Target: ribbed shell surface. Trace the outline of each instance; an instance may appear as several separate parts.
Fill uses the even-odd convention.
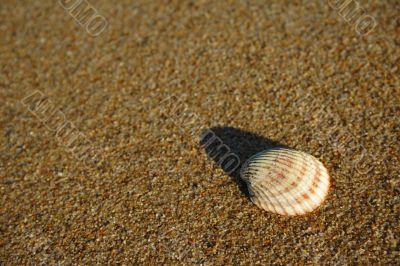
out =
[[[322,204],[328,194],[330,183],[330,178],[327,170],[320,161],[310,155],[303,152],[285,148],[274,148],[259,153],[250,158],[242,168],[241,177],[247,183],[251,199],[256,205],[265,210],[283,215],[301,215],[312,211]]]

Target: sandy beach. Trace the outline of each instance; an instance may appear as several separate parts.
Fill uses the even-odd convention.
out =
[[[275,1],[248,0],[154,1],[60,0],[22,1],[2,0],[0,6],[0,265],[379,265],[395,265],[400,263],[400,166],[400,5],[398,1],[352,1],[346,6],[343,1]],[[304,216],[286,217],[259,209],[249,198],[246,185],[240,178],[240,168],[249,157],[272,145],[284,146],[311,154],[320,160],[330,172],[331,186],[327,199],[317,210]],[[211,150],[203,147],[206,132],[221,141]],[[229,153],[232,165],[222,164],[220,159]]]

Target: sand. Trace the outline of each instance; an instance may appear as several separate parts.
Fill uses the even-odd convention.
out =
[[[400,208],[399,185],[400,22],[398,1],[357,1],[363,10],[378,23],[365,37],[353,20],[348,22],[326,1],[90,1],[97,13],[109,23],[97,36],[57,1],[20,1],[2,0],[0,7],[0,265],[38,264],[85,265],[100,264],[155,265],[394,265],[399,263]],[[242,163],[255,152],[273,143],[304,151],[320,159],[331,173],[332,185],[327,201],[316,211],[306,216],[290,218],[259,210],[248,198],[244,184],[238,178],[238,170],[229,174],[201,144],[201,133],[212,131]],[[31,95],[39,95],[48,109],[29,101]]]

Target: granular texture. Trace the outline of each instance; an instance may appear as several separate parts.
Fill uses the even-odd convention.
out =
[[[97,37],[87,30],[85,17],[78,17],[62,6],[63,1],[24,1],[1,0],[0,8],[0,265],[38,264],[89,265],[95,264],[188,265],[338,265],[350,264],[371,265],[393,265],[399,263],[399,234],[400,200],[399,196],[400,6],[398,1],[356,1],[365,14],[373,18],[377,25],[368,34],[360,35],[360,25],[332,6],[335,1],[229,0],[172,1],[124,0],[118,1],[86,0],[109,23]],[[272,142],[309,153],[323,162],[331,175],[332,186],[326,201],[318,210],[308,215],[291,218],[263,211],[250,201],[236,171],[230,174],[224,171],[219,158],[200,144],[206,131],[227,146],[226,151],[238,156],[240,163]],[[23,100],[39,94],[79,136],[82,143],[64,141],[54,129],[58,122]]]

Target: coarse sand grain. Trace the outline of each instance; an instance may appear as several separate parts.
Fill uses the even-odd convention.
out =
[[[62,4],[70,1],[23,1],[1,0],[0,10],[0,265],[40,264],[83,265],[103,264],[151,265],[394,265],[399,263],[400,209],[399,185],[400,95],[400,5],[398,1],[356,1],[365,13],[378,24],[367,35],[360,36],[357,21],[350,20],[332,6],[333,1],[232,0],[222,1],[85,0],[108,24],[96,37],[87,27],[87,19],[63,8]],[[326,201],[318,210],[306,216],[286,217],[260,210],[247,198],[245,186],[232,174],[225,173],[218,161],[201,144],[202,133],[209,131],[243,161],[268,143],[277,143],[311,154],[323,162],[331,175],[332,186]],[[38,94],[47,105],[36,106],[30,100]],[[52,117],[49,110],[55,110],[59,120]],[[62,129],[57,121],[64,121],[68,124]]]

